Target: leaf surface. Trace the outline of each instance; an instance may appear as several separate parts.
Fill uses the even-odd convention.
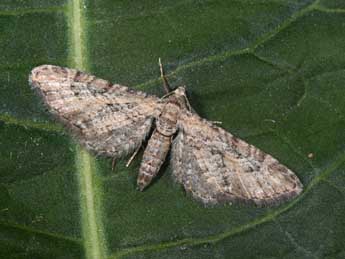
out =
[[[46,0],[14,1],[5,0],[0,3],[0,91],[0,258],[345,258],[345,173],[345,122],[344,117],[345,87],[345,4],[339,0],[289,0],[231,1],[201,0],[176,1]],[[222,127],[273,155],[295,172],[304,184],[305,190],[297,199],[274,208],[259,208],[236,205],[231,206],[205,207],[185,195],[181,187],[174,183],[168,162],[152,186],[144,192],[135,191],[135,182],[141,155],[137,157],[129,168],[124,167],[126,159],[119,161],[112,172],[110,159],[90,156],[48,115],[37,96],[31,91],[27,81],[30,70],[37,65],[48,64],[75,67],[111,81],[162,96],[163,92],[157,61],[160,56],[165,65],[169,80],[173,86],[186,85],[191,104],[200,115],[210,120],[223,122]]]

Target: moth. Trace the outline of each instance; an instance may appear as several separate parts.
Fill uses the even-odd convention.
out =
[[[235,202],[255,204],[259,206],[270,205],[275,205],[292,198],[301,193],[303,186],[299,179],[293,172],[270,155],[234,136],[228,132],[212,123],[198,116],[191,107],[187,98],[185,87],[181,86],[171,91],[160,62],[161,75],[167,94],[161,98],[117,84],[113,84],[107,81],[86,73],[73,69],[51,65],[42,65],[32,69],[29,79],[32,86],[41,96],[48,109],[66,126],[87,149],[109,157],[118,158],[134,152],[134,155],[148,137],[148,142],[143,155],[137,180],[138,188],[142,191],[147,187],[159,171],[171,148],[171,155],[172,173],[176,180],[183,185],[185,190],[195,198],[205,204],[231,203]]]

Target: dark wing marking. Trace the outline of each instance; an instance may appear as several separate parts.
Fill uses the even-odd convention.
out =
[[[254,203],[258,205],[274,205],[298,195],[302,190],[303,186],[295,174],[285,166],[279,163],[276,159],[253,146],[239,139],[222,129],[213,125],[195,114],[188,112],[182,114],[178,122],[179,132],[173,143],[172,152],[172,157],[173,173],[179,183],[183,184],[186,191],[192,194],[192,196],[200,200],[206,204],[214,204],[228,202],[237,202]]]
[[[142,143],[151,128],[153,118],[159,115],[161,107],[159,98],[115,84],[113,85],[107,81],[74,69],[65,68],[51,65],[43,65],[33,69],[30,76],[30,81],[33,87],[37,89],[50,111],[58,117],[77,137],[89,150],[102,154],[114,157],[118,157],[131,152]]]

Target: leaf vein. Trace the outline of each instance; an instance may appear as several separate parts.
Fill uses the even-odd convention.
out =
[[[28,226],[22,225],[12,222],[8,222],[0,221],[0,225],[6,227],[12,228],[23,231],[35,234],[37,234],[50,237],[51,238],[63,240],[71,242],[78,244],[81,244],[81,240],[76,238],[69,237],[55,233],[53,233],[41,230],[38,230],[34,228],[32,228]]]
[[[105,258],[107,253],[106,244],[102,222],[100,217],[101,213],[101,198],[100,196],[102,187],[98,178],[97,170],[94,164],[95,163],[92,156],[85,150],[77,145],[75,159],[79,184],[83,239],[86,258],[95,259]],[[85,5],[84,0],[71,0],[67,15],[70,25],[71,46],[72,50],[70,58],[72,63],[79,69],[83,70],[87,70],[89,66],[88,61],[88,55],[86,47],[86,29],[87,31],[86,18],[84,12]]]
[[[24,9],[4,10],[0,10],[0,16],[21,16],[26,14],[41,13],[61,12],[66,12],[67,6],[51,6],[53,7],[41,8],[30,8]]]
[[[232,57],[247,54],[251,54],[255,57],[262,61],[269,62],[269,64],[274,66],[280,69],[283,69],[281,65],[274,62],[269,61],[255,54],[255,50],[261,45],[271,39],[290,25],[294,22],[308,13],[316,9],[319,2],[319,0],[316,1],[294,13],[287,19],[281,24],[271,31],[268,32],[263,36],[254,42],[252,46],[236,50],[232,50],[223,52],[218,54],[206,56],[200,59],[192,61],[188,63],[179,66],[173,71],[166,75],[168,77],[175,75],[184,70],[194,67],[203,65],[217,61],[222,61]],[[156,78],[147,81],[141,84],[136,85],[137,88],[145,88],[150,86],[159,82],[160,78]],[[289,68],[284,70],[291,71]]]

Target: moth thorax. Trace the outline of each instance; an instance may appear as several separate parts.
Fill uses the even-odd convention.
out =
[[[172,136],[177,130],[177,125],[176,125],[179,114],[181,109],[180,109],[179,105],[174,102],[167,102],[160,116],[156,121],[156,127],[157,131],[166,136]]]

